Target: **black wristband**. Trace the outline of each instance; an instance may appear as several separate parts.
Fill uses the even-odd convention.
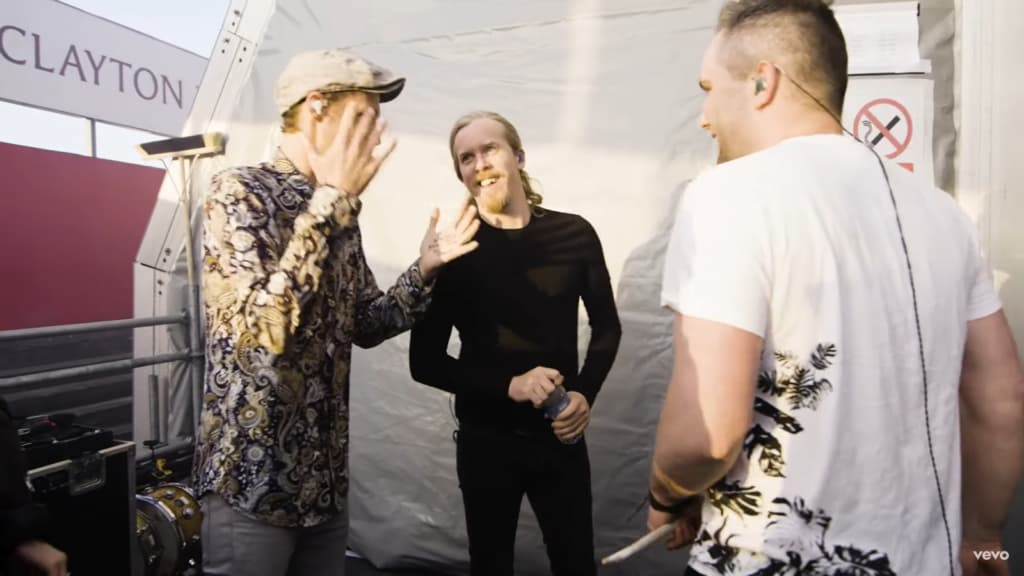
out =
[[[700,498],[700,494],[695,494],[684,499],[672,505],[667,505],[662,503],[657,500],[651,491],[649,491],[648,497],[651,508],[657,511],[677,516],[686,510],[692,503]]]

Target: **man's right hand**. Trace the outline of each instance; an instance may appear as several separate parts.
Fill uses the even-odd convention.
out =
[[[684,510],[679,517],[650,508],[649,509],[647,528],[652,532],[665,524],[674,523],[674,529],[671,535],[666,541],[666,547],[670,550],[676,550],[691,545],[695,540],[701,527],[702,515],[702,500],[698,500]]]
[[[563,382],[563,377],[557,370],[539,366],[521,375],[513,377],[509,385],[508,396],[516,402],[531,402],[537,408],[541,407],[553,390]]]
[[[46,576],[65,576],[67,572],[67,557],[63,552],[42,541],[29,541],[18,546],[15,552],[15,556],[20,563],[33,570]]]
[[[319,152],[308,140],[304,140],[308,161],[318,185],[328,185],[354,197],[360,195],[375,175],[381,165],[394,149],[397,142],[393,139],[383,145],[380,153],[375,156],[374,151],[381,142],[386,126],[386,122],[377,120],[376,112],[371,108],[366,108],[357,119],[356,105],[352,102],[347,102],[343,108],[335,138],[325,150]]]

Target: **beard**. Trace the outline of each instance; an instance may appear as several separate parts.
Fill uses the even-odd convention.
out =
[[[500,214],[509,206],[511,195],[509,189],[510,182],[508,175],[493,169],[488,169],[476,175],[475,180],[479,182],[492,178],[496,179],[495,183],[489,186],[486,190],[478,186],[474,195],[479,209],[492,214]]]
[[[496,214],[503,212],[509,204],[510,196],[507,186],[502,186],[500,190],[492,190],[479,193],[476,200],[479,207],[489,213]]]

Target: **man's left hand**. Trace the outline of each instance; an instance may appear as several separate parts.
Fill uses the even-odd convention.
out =
[[[567,441],[581,436],[589,424],[590,418],[590,410],[589,403],[583,395],[574,391],[567,392],[569,403],[558,415],[552,423],[552,427],[555,434],[560,440]]]
[[[647,527],[649,531],[653,531],[666,524],[675,523],[675,529],[665,546],[670,550],[676,550],[692,544],[695,540],[701,525],[702,498],[689,506],[678,516],[674,516],[668,513],[659,511],[649,507]]]
[[[477,217],[477,210],[472,201],[467,199],[462,208],[454,225],[438,231],[439,210],[434,208],[428,228],[420,247],[420,271],[425,281],[431,281],[441,266],[458,258],[478,248],[478,242],[472,240],[479,228],[480,223]]]

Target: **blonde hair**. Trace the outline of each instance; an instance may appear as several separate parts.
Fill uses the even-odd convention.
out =
[[[480,119],[488,119],[493,120],[501,124],[504,130],[506,140],[515,153],[519,154],[523,152],[522,142],[517,130],[510,121],[498,113],[490,111],[474,111],[459,118],[454,124],[449,136],[449,149],[452,156],[453,164],[457,178],[462,182],[462,177],[458,160],[454,148],[454,142],[457,135],[460,131],[474,121]],[[541,211],[540,206],[543,201],[543,197],[533,189],[532,180],[525,170],[521,169],[519,171],[526,197],[528,203],[535,214]]]

